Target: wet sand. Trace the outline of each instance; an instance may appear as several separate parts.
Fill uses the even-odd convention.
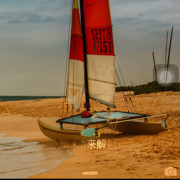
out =
[[[0,135],[0,158],[1,156],[0,165],[0,178],[26,178],[35,174],[44,172],[48,170],[56,168],[62,161],[66,159],[72,155],[72,152],[67,150],[65,151],[64,149],[56,148],[56,146],[51,143],[50,144],[35,142],[30,142],[22,141],[26,139],[27,138],[7,137],[2,136],[4,135]]]
[[[180,135],[180,92],[162,92],[160,93],[144,94],[131,97],[134,105],[129,101],[129,109],[134,112],[145,114],[158,114],[167,113],[170,115],[167,121],[168,130],[159,134],[151,135],[125,135],[108,129],[104,129],[102,131],[112,133],[109,139],[106,143],[105,149],[91,149],[83,145],[77,145],[73,146],[73,157],[66,160],[56,168],[43,173],[32,176],[29,178],[180,178],[179,170],[180,158],[180,143],[179,139]],[[0,133],[5,134],[10,137],[27,137],[29,142],[38,142],[44,144],[56,143],[43,135],[40,130],[37,123],[37,119],[40,118],[46,119],[46,123],[55,124],[55,119],[62,117],[63,109],[62,103],[63,99],[47,99],[43,100],[22,101],[12,102],[0,102]],[[121,93],[116,93],[115,104],[118,107],[114,110],[127,111],[124,100]],[[106,110],[106,107],[96,102],[92,102],[92,111],[99,111]],[[165,168],[174,167],[177,171],[177,176],[165,176]],[[64,111],[69,111],[65,116],[71,115],[71,107],[64,106]],[[82,175],[86,171],[96,171],[96,175]],[[85,109],[81,108],[81,112]],[[62,147],[66,149],[70,147]]]

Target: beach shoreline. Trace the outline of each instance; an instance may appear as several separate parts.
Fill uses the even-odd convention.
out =
[[[178,140],[180,133],[180,124],[179,120],[180,116],[180,100],[179,102],[180,92],[161,92],[159,93],[145,94],[133,96],[131,97],[138,113],[147,114],[160,114],[167,113],[170,115],[167,121],[168,129],[167,131],[153,135],[123,135],[116,132],[110,132],[113,134],[113,138],[109,138],[108,145],[103,149],[91,149],[82,145],[75,145],[72,147],[63,147],[66,148],[70,148],[73,152],[73,156],[64,161],[56,168],[42,173],[31,176],[28,178],[86,178],[131,178],[170,178],[165,175],[165,169],[168,167],[172,167],[177,168],[178,174],[172,178],[179,178],[180,150],[180,143]],[[46,119],[47,123],[56,124],[54,120],[61,116],[62,108],[62,99],[44,99],[46,100],[41,100],[6,102],[0,102],[0,133],[4,134],[9,137],[26,137],[26,141],[32,142],[35,141],[41,143],[54,144],[55,142],[49,139],[42,134],[38,126],[37,121],[39,117]],[[115,98],[116,110],[127,111],[123,99],[122,94],[118,92]],[[92,102],[92,110],[104,110],[106,106],[100,105],[96,102]],[[83,175],[83,172],[95,172],[96,175]],[[104,129],[104,131],[111,131],[108,129]]]

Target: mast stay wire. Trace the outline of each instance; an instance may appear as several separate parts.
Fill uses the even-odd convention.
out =
[[[67,106],[67,112],[68,110],[68,105],[69,104],[64,102],[67,102],[66,91],[67,78],[68,74],[67,76],[68,69],[68,65],[69,61],[68,62],[69,58],[69,53],[70,47],[69,49],[70,45],[69,47],[70,43],[70,32],[71,28],[72,14],[72,10],[70,7],[70,11],[69,15],[70,13],[69,19],[68,32],[68,36],[67,34],[68,38],[67,48],[66,57],[66,61],[65,72],[64,87],[64,91],[65,97],[63,101],[63,107],[61,112],[62,116],[62,120],[64,117],[65,107],[65,103]],[[71,0],[71,8],[73,5],[73,0]]]
[[[120,79],[118,72],[120,72],[120,74],[124,84],[125,87],[126,85],[124,78],[122,74],[122,72],[118,63],[117,57],[116,55],[115,61],[117,66],[116,67],[116,75],[119,85],[122,85]],[[128,104],[128,100],[126,96],[125,97],[124,92],[122,92],[122,94],[126,107],[128,111],[129,112],[130,112],[129,109]],[[132,103],[132,99],[130,96],[129,99],[131,103],[133,108],[134,108],[135,112],[137,112],[136,109],[136,108],[133,102]]]
[[[115,70],[116,74],[116,75],[118,82],[119,85],[122,85],[120,80],[119,73],[118,73],[120,69],[121,68],[117,68],[120,67],[118,65],[116,55],[115,57],[116,67],[115,65],[116,68],[116,72]],[[128,106],[127,101],[122,91],[122,94],[124,101],[126,107],[128,112],[129,112],[129,110]]]

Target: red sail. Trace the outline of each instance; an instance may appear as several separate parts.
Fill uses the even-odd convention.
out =
[[[78,1],[76,0],[74,0],[73,3],[72,17],[71,34],[70,52],[70,59],[77,60],[79,60],[84,61],[83,46],[83,39],[82,34],[80,21],[79,14]]]
[[[84,0],[84,15],[85,21],[86,43],[88,73],[88,77],[89,93],[90,98],[112,107],[114,107],[115,83],[116,83],[115,74],[115,63],[114,50],[111,19],[110,13],[109,2],[108,0]]]
[[[85,23],[86,33],[86,39],[87,45],[86,43],[87,49],[87,54],[104,55],[114,55],[113,39],[112,32],[112,27],[110,13],[109,5],[109,1],[107,0],[84,0]]]

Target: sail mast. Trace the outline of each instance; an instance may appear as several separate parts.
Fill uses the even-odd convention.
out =
[[[90,109],[89,96],[88,80],[87,67],[87,59],[86,44],[85,28],[84,15],[84,0],[80,0],[80,12],[81,22],[82,32],[83,38],[84,54],[84,69],[85,73],[84,71],[85,87],[85,96],[86,100],[85,105],[84,105],[87,111],[91,110]]]
[[[165,54],[165,66],[166,68],[167,60],[167,52],[168,40],[168,30],[166,33],[166,41]]]
[[[167,72],[168,70],[170,59],[171,46],[172,42],[173,31],[174,27],[172,27],[170,40],[169,47],[168,57],[167,64]]]
[[[153,62],[154,66],[155,79],[156,83],[157,81],[157,75],[156,64],[155,60],[154,51],[152,51]]]

